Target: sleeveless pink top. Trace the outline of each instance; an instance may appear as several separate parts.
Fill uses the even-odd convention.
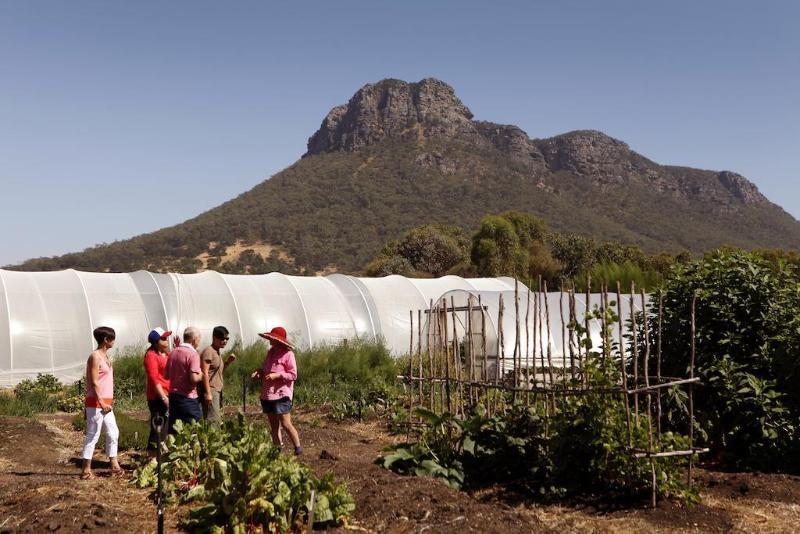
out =
[[[103,359],[101,359],[98,371],[98,380],[99,392],[96,392],[91,380],[89,369],[87,367],[86,396],[85,407],[100,407],[100,403],[98,397],[103,400],[107,405],[113,403],[113,368]]]

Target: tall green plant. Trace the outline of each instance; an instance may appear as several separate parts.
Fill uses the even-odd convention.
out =
[[[681,376],[687,375],[691,350],[691,302],[696,294],[696,373],[706,385],[696,389],[694,404],[698,423],[715,456],[731,466],[796,471],[800,468],[800,435],[796,422],[800,414],[800,389],[798,383],[800,362],[800,279],[791,265],[771,261],[758,254],[734,250],[719,250],[701,259],[678,267],[669,275],[664,284],[663,372],[668,375]],[[657,317],[651,315],[651,328],[656,328]]]

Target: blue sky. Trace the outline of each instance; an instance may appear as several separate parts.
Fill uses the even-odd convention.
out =
[[[450,83],[477,119],[518,125],[532,137],[546,137],[576,129],[595,128],[626,142],[635,150],[660,163],[739,172],[753,181],[769,198],[800,219],[800,3],[717,1],[491,2],[383,1],[355,2],[181,1],[159,2],[6,0],[0,4],[0,188],[3,200],[0,265],[82,249],[98,243],[123,239],[184,221],[248,189],[295,161],[330,108],[345,102],[362,85],[388,77],[415,81],[431,75]]]

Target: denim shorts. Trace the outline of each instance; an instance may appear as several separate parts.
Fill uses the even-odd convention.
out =
[[[292,400],[288,397],[284,397],[274,400],[269,400],[261,399],[262,412],[265,413],[286,414],[290,412],[292,407]]]

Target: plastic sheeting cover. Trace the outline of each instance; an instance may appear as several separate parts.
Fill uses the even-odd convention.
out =
[[[149,329],[159,326],[178,332],[190,325],[200,328],[204,343],[209,342],[213,326],[222,325],[245,344],[261,341],[257,334],[279,325],[286,327],[293,342],[301,349],[352,338],[383,339],[395,354],[406,351],[410,334],[409,311],[427,308],[429,301],[450,290],[481,287],[508,288],[507,283],[493,279],[467,280],[452,276],[429,280],[414,280],[396,276],[374,279],[335,274],[325,277],[301,277],[272,273],[264,275],[226,275],[211,271],[195,274],[163,274],[140,271],[132,273],[91,273],[68,270],[56,272],[23,272],[0,270],[0,386],[12,386],[25,378],[35,378],[38,373],[50,373],[67,382],[79,379],[83,374],[87,357],[94,347],[91,330],[102,325],[114,328],[118,336],[111,358],[125,351],[144,350]]]
[[[0,386],[12,386],[25,378],[35,378],[38,373],[50,373],[67,383],[83,376],[87,357],[94,347],[91,330],[101,325],[113,327],[117,333],[117,341],[111,353],[112,358],[124,351],[144,351],[147,333],[157,325],[180,334],[186,326],[198,326],[203,337],[201,343],[208,343],[214,326],[225,325],[233,337],[247,345],[261,340],[257,334],[279,325],[285,327],[293,343],[302,349],[353,338],[382,339],[395,355],[408,352],[411,331],[410,314],[414,314],[414,331],[418,331],[417,310],[423,310],[446,294],[482,294],[488,308],[487,317],[496,332],[498,294],[503,293],[506,303],[513,303],[514,280],[509,278],[489,278],[467,279],[451,276],[434,279],[411,279],[398,276],[379,278],[360,278],[337,274],[321,277],[301,277],[272,273],[264,275],[227,275],[211,271],[195,274],[161,274],[142,271],[131,273],[90,273],[71,270],[55,272],[23,272],[0,270]],[[514,333],[514,320],[506,304],[506,343]],[[553,343],[558,346],[560,333],[553,332]]]

